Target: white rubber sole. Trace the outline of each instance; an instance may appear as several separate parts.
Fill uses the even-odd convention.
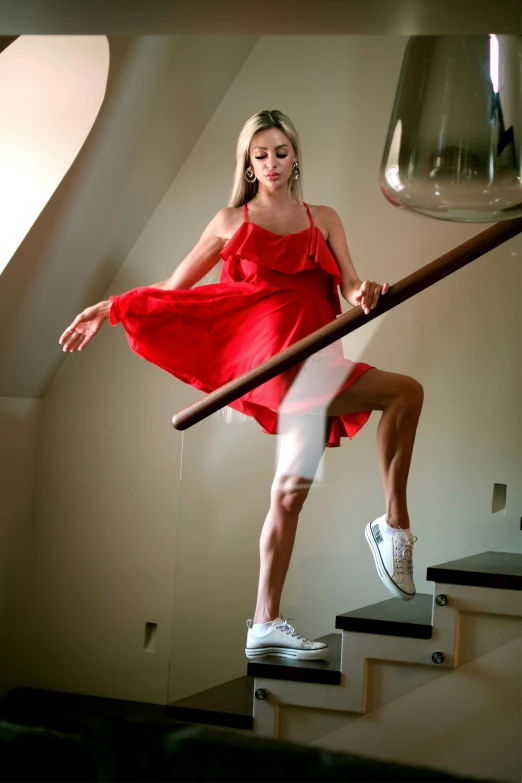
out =
[[[248,658],[256,658],[268,656],[274,656],[299,659],[300,660],[316,660],[328,657],[329,653],[329,647],[322,648],[317,650],[305,650],[279,647],[252,648],[245,648],[245,653]]]
[[[369,523],[365,528],[365,536],[372,552],[379,577],[387,589],[396,597],[404,601],[408,601],[415,597],[415,593],[409,594],[401,590],[393,581],[384,568],[379,550],[371,529],[371,523]]]

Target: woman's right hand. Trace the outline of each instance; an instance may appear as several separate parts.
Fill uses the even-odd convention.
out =
[[[111,305],[111,300],[106,300],[87,308],[75,318],[71,324],[64,332],[59,340],[59,344],[63,344],[63,350],[72,352],[77,349],[82,351],[99,330],[104,320],[108,318]]]

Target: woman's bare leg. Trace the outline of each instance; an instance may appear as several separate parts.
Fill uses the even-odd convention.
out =
[[[377,432],[377,444],[386,504],[386,518],[389,525],[409,530],[410,523],[407,505],[407,483],[417,427],[423,403],[423,388],[417,381],[408,376],[379,370],[374,368],[366,372],[346,390],[342,392],[333,400],[328,409],[328,415],[339,415],[369,410],[383,410]]]
[[[271,505],[262,530],[260,541],[260,571],[256,610],[253,623],[266,623],[280,616],[280,600],[294,545],[299,515],[310,489],[325,446],[325,419],[318,423],[317,417],[305,416],[286,417],[286,431],[282,437],[284,449],[281,454],[278,467],[271,491]]]
[[[423,390],[421,385],[409,376],[371,369],[333,400],[327,411],[329,416],[346,414],[369,410],[382,410],[377,432],[377,441],[386,505],[386,521],[393,527],[410,528],[406,490],[417,426],[423,403]],[[316,416],[295,417],[295,425],[284,437],[289,439],[295,462],[286,463],[282,471],[279,467],[271,491],[271,504],[260,538],[260,573],[256,611],[252,622],[263,623],[275,619],[280,613],[280,600],[294,545],[299,515],[309,491],[324,448],[324,437],[319,450],[317,432],[307,424]],[[305,462],[309,463],[304,471],[300,470]]]

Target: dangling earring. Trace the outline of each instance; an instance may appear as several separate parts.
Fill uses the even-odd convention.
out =
[[[299,174],[300,172],[298,163],[295,160],[292,166],[292,177],[295,181],[299,179]]]
[[[246,180],[250,183],[252,183],[256,181],[256,176],[251,165],[246,170],[244,175]]]

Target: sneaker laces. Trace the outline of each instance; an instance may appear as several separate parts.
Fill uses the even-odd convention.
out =
[[[290,625],[288,621],[281,615],[283,622],[276,625],[275,624],[275,628],[284,632],[291,635],[292,637],[296,637],[297,639],[301,639],[305,642],[310,642],[311,640],[297,633],[292,625]],[[290,620],[295,618],[287,618]]]
[[[412,535],[410,537],[399,528],[399,532],[394,536],[395,548],[395,560],[397,573],[400,574],[411,575],[413,572],[413,566],[412,551],[414,543],[417,541],[417,537]]]

